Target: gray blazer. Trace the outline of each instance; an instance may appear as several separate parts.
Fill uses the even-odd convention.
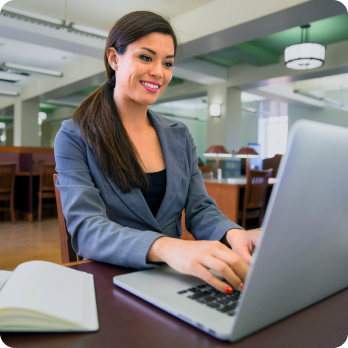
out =
[[[115,183],[108,178],[99,163],[92,149],[82,137],[80,129],[72,119],[64,121],[56,137],[54,150],[58,177],[57,186],[61,195],[63,210],[68,230],[72,237],[72,246],[77,253],[85,258],[127,267],[142,269],[157,267],[157,265],[146,263],[146,254],[154,241],[164,235],[175,238],[181,238],[181,216],[184,208],[186,229],[197,239],[206,240],[220,240],[229,229],[241,227],[232,222],[218,210],[214,200],[207,194],[198,163],[194,142],[186,126],[178,121],[173,122],[149,110],[148,114],[152,121],[159,137],[165,158],[167,180],[166,193],[155,218],[152,214],[140,190],[136,188],[129,193],[124,194]]]

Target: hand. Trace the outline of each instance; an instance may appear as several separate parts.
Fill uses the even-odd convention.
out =
[[[226,244],[226,240],[233,250],[238,254],[250,265],[252,258],[252,254],[255,247],[260,233],[260,229],[255,229],[246,231],[239,229],[233,229],[228,231],[222,241],[222,242]]]
[[[165,262],[174,269],[181,273],[192,275],[200,278],[218,290],[227,293],[226,288],[232,285],[236,290],[241,290],[249,267],[246,261],[240,256],[225,245],[218,241],[188,241],[166,237],[163,237],[156,240],[151,247],[147,255],[148,262]],[[219,273],[229,284],[222,281],[208,270],[211,269]]]

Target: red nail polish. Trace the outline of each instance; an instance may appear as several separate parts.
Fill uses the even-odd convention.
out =
[[[227,286],[225,289],[225,292],[229,294],[232,294],[233,293],[233,289],[232,288]]]
[[[243,282],[240,286],[240,290],[243,290],[244,286]]]

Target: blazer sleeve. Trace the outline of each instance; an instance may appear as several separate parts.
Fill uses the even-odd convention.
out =
[[[198,169],[198,158],[196,152],[196,148],[192,136],[187,129],[187,135],[188,139],[187,143],[188,149],[187,148],[188,157],[191,167],[191,176],[185,208],[185,225],[187,230],[193,235],[195,239],[202,240],[221,240],[228,230],[233,229],[244,229],[229,219],[218,209],[215,201],[207,193],[201,171]]]
[[[120,225],[108,219],[105,205],[93,181],[87,159],[88,146],[81,136],[71,126],[72,120],[67,123],[65,121],[56,136],[54,152],[55,152],[56,168],[58,175],[57,187],[60,192],[63,210],[68,230],[72,237],[72,246],[76,253],[85,258],[122,266],[140,269],[155,268],[156,264],[148,264],[145,259],[149,249],[155,240],[164,235],[153,231],[141,231]]]

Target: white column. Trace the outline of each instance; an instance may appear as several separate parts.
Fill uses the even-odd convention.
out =
[[[237,152],[241,146],[241,129],[242,125],[241,96],[241,90],[234,88],[227,88],[225,83],[210,85],[208,89],[208,111],[207,134],[207,148],[212,145],[223,145],[229,153],[233,150]],[[221,117],[211,117],[209,111],[209,106],[214,103],[221,104]]]
[[[237,153],[242,146],[242,109],[241,94],[241,90],[234,88],[227,88],[227,106],[226,129],[226,148],[230,153],[233,149]]]
[[[39,103],[35,102],[30,102],[26,101],[16,100],[14,107],[14,137],[13,146],[28,146],[39,147],[40,145],[39,130],[38,121]]]
[[[208,90],[208,108],[207,131],[207,148],[213,145],[221,145],[225,146],[226,138],[226,109],[227,91],[225,83],[218,83],[220,84],[209,85]],[[221,105],[221,117],[210,117],[210,105],[215,103]]]

